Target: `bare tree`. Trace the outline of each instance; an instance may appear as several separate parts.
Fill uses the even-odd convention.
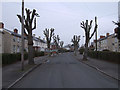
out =
[[[81,23],[81,27],[84,29],[85,33],[85,52],[84,50],[83,60],[87,60],[88,46],[90,40],[93,36],[96,31],[98,26],[97,23],[97,17],[95,17],[95,25],[93,33],[92,33],[90,37],[90,31],[92,27],[92,24],[93,20],[90,21],[90,24],[89,24],[87,19],[86,22],[82,21]],[[96,43],[97,43],[97,42],[96,41]]]
[[[76,57],[77,50],[79,46],[80,36],[74,35],[72,40],[71,40],[73,43],[74,49],[74,53]]]
[[[59,43],[60,39],[59,35],[55,36],[54,34],[53,39],[55,44],[57,48],[58,50],[59,48]]]
[[[52,38],[54,34],[54,28],[48,29],[47,28],[43,31],[47,41],[47,47],[49,51],[49,57],[50,55],[50,46]]]
[[[39,15],[37,14],[35,9],[32,10],[34,11],[29,11],[31,10],[26,8],[25,11],[26,9],[26,18],[24,15],[24,19],[22,22],[22,18],[21,15],[17,15],[19,19],[20,22],[24,24],[24,29],[25,27],[24,32],[26,34],[28,41],[28,61],[29,59],[28,64],[34,64],[34,60],[33,57],[34,59],[33,46],[33,41],[32,32],[35,28],[36,30],[36,17],[39,17]],[[33,24],[33,20],[34,22],[34,27]]]
[[[63,47],[64,42],[62,41],[60,41],[60,48],[64,48]]]

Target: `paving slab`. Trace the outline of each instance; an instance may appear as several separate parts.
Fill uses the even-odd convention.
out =
[[[6,88],[14,82],[19,78],[27,71],[34,66],[34,65],[30,65],[26,64],[28,63],[28,60],[25,60],[24,63],[25,70],[23,71],[21,71],[21,62],[20,61],[13,64],[12,64],[2,67],[2,88]],[[37,64],[39,64],[43,62],[47,59],[47,56],[43,56],[39,57],[35,57],[34,59],[35,63],[35,65]]]
[[[118,73],[119,69],[118,71],[119,64],[110,62],[108,61],[97,59],[95,59],[88,57],[88,60],[83,62],[90,65],[91,65],[98,68],[99,69],[114,77],[120,79],[118,75]],[[77,58],[81,61],[84,61],[82,60],[83,56],[84,55],[78,54],[77,54]]]

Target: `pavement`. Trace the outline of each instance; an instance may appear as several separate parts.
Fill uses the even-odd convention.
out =
[[[120,77],[117,75],[119,75],[118,73],[119,69],[118,71],[119,64],[106,61],[105,60],[95,59],[88,57],[88,59],[89,60],[85,61],[82,60],[83,56],[83,55],[77,53],[77,56],[76,56],[78,60],[88,65],[97,69],[107,75],[115,79],[120,80]]]
[[[118,81],[112,78],[101,73],[93,68],[92,68],[87,65],[82,63],[72,56],[72,53],[64,53],[50,58],[49,57],[46,63],[41,65],[35,69],[13,86],[12,88],[118,88]]]
[[[21,70],[21,62],[20,61],[16,63],[12,64],[2,67],[2,88],[8,88],[9,87],[20,79],[27,74],[27,73],[38,65],[45,62],[47,60],[47,56],[43,56],[39,57],[35,57],[34,59],[35,63],[35,65],[30,65],[26,64],[28,63],[28,60],[25,60],[24,63],[24,69],[26,70],[22,71]]]

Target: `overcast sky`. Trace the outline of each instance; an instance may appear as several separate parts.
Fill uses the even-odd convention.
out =
[[[110,34],[114,33],[113,30],[115,27],[115,25],[111,22],[114,21],[118,21],[118,3],[116,2],[25,2],[25,8],[34,9],[36,9],[38,14],[41,16],[38,18],[37,19],[37,29],[32,32],[36,34],[36,36],[41,36],[41,38],[44,38],[43,31],[46,28],[55,28],[55,34],[60,36],[61,40],[65,42],[65,44],[67,44],[71,43],[71,39],[73,36],[74,35],[81,35],[81,39],[80,44],[81,46],[84,42],[83,35],[84,37],[84,30],[80,27],[80,23],[81,21],[85,21],[86,19],[90,20],[94,20],[94,17],[97,16],[98,18],[98,38],[100,35],[104,35],[109,32]],[[12,30],[16,27],[19,31],[20,34],[21,30],[21,26],[16,15],[19,14],[21,14],[21,3],[17,2],[6,2],[2,3],[2,22],[4,22],[6,28],[10,30]],[[91,41],[95,38],[93,37]],[[93,25],[94,27],[94,22]]]

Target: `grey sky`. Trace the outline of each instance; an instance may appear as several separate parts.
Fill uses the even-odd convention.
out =
[[[81,38],[80,45],[84,43],[83,41],[84,31],[80,26],[80,22],[83,21],[85,21],[87,19],[89,20],[94,19],[95,16],[99,17],[98,18],[98,36],[100,35],[104,35],[108,32],[112,34],[115,27],[115,25],[111,22],[114,21],[118,21],[118,3],[116,2],[44,2],[26,2],[25,4],[25,8],[30,8],[31,10],[34,8],[36,9],[40,16],[41,17],[37,18],[37,29],[32,32],[36,34],[36,36],[41,36],[42,39],[44,37],[43,32],[44,29],[47,28],[55,28],[55,34],[61,35],[60,36],[61,40],[62,40],[67,44],[71,43],[71,39],[73,36],[74,35],[81,35]],[[17,28],[19,29],[19,33],[21,32],[20,25],[20,24],[16,15],[19,14],[21,14],[21,3],[17,2],[5,2],[7,3],[2,3],[2,21],[4,22],[5,26],[5,28],[12,30],[15,28]],[[94,40],[94,37],[93,38]]]

